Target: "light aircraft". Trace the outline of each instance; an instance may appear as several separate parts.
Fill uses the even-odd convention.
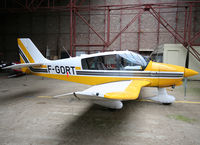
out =
[[[136,53],[129,51],[118,51],[106,52],[80,56],[57,60],[49,60],[44,57],[29,38],[19,38],[18,40],[19,52],[21,64],[17,64],[10,66],[6,67],[6,69],[10,68],[14,69],[21,68],[23,72],[30,73],[34,75],[51,78],[74,82],[90,85],[95,85],[88,89],[81,91],[72,93],[74,96],[83,99],[91,99],[97,104],[110,108],[117,109],[121,109],[123,106],[122,101],[127,100],[135,100],[139,97],[140,91],[142,87],[158,87],[158,95],[150,99],[160,102],[164,104],[170,104],[176,100],[173,96],[167,94],[165,87],[172,87],[181,85],[184,77],[188,77],[199,74],[196,71],[179,66],[169,64],[159,63],[147,60],[142,56]]]

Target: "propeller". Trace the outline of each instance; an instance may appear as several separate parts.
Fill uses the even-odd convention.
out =
[[[187,50],[186,59],[185,64],[185,68],[188,68],[189,66],[189,50]],[[186,96],[187,82],[187,77],[185,77],[184,80],[184,100]],[[188,47],[188,49],[189,49],[189,48]],[[185,69],[184,68],[184,70],[185,70]],[[184,71],[184,73],[185,73],[185,72]]]

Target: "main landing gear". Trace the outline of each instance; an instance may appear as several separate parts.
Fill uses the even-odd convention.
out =
[[[172,104],[175,100],[175,97],[171,95],[168,95],[166,89],[167,88],[158,88],[158,95],[150,98],[151,100],[162,103],[164,105],[168,105]]]

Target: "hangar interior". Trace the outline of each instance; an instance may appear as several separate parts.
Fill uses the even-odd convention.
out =
[[[49,59],[54,60],[69,57],[69,55],[74,57],[83,54],[91,54],[99,52],[127,50],[133,51],[148,57],[155,54],[156,61],[177,65],[186,66],[186,62],[187,54],[189,54],[189,68],[200,71],[200,1],[196,0],[191,1],[183,0],[0,0],[0,59],[1,63],[19,62],[19,52],[17,42],[17,38],[30,38],[44,56]],[[174,91],[168,88],[169,94],[176,96],[176,102],[169,106],[165,106],[149,101],[142,100],[130,101],[125,102],[124,108],[118,111],[114,110],[110,110],[96,105],[89,101],[80,101],[72,97],[52,98],[52,96],[86,89],[90,86],[26,75],[21,77],[7,79],[9,78],[3,72],[0,76],[0,144],[39,144],[43,145],[80,144],[90,145],[99,144],[120,145],[145,144],[149,145],[162,144],[167,144],[171,145],[180,144],[186,145],[191,144],[200,144],[200,115],[199,111],[200,99],[200,74],[190,78],[196,81],[189,81],[187,87],[187,94],[184,98],[184,86],[177,87]],[[139,97],[150,97],[156,94],[157,90],[143,87]]]
[[[171,44],[182,43],[186,48],[189,46],[198,46],[200,42],[199,33],[199,1],[178,1],[174,0],[164,1],[145,1],[140,0],[136,1],[128,0],[104,0],[100,1],[86,0],[73,1],[61,0],[26,0],[20,1],[16,0],[2,0],[0,4],[1,15],[0,34],[0,40],[1,44],[0,48],[1,58],[8,61],[14,60],[12,59],[18,60],[18,47],[16,44],[16,38],[30,37],[46,58],[47,57],[53,59],[64,57],[66,56],[66,50],[73,56],[79,55],[82,53],[87,53],[87,54],[104,51],[117,50],[132,50],[143,54],[148,55],[158,47],[163,44]],[[199,52],[195,49],[191,48],[190,51],[198,61],[199,59]]]

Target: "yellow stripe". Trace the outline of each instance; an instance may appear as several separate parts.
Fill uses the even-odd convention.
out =
[[[156,78],[133,78],[125,77],[127,78],[117,77],[105,77],[87,76],[75,76],[69,75],[69,77],[67,77],[67,75],[54,74],[38,73],[34,73],[32,74],[44,77],[52,78],[62,80],[74,82],[90,85],[96,85],[106,83],[118,81],[129,80],[145,80],[150,82],[151,83],[147,86],[155,87],[153,86],[159,86],[163,87],[165,86],[169,86],[169,84],[175,84],[181,81],[181,79],[176,79],[178,80],[172,79],[159,79],[159,85],[158,83],[158,79]]]
[[[200,102],[188,101],[176,101],[173,103],[179,103],[192,104],[200,104]],[[157,102],[152,100],[146,99],[141,99],[136,101],[149,102]]]
[[[175,101],[175,103],[182,103],[195,104],[200,104],[200,102],[188,101]]]
[[[152,100],[146,99],[140,99],[135,101],[147,102],[157,102]]]
[[[38,96],[38,98],[54,98],[51,96]]]
[[[22,57],[20,55],[20,61],[21,63],[25,63]]]
[[[81,70],[81,67],[75,67],[76,70]]]
[[[39,66],[35,66],[32,68],[47,68],[47,65],[41,65]]]
[[[29,68],[28,67],[25,67],[21,68],[21,71],[27,74],[30,74],[31,72]],[[25,63],[22,57],[20,55],[20,61],[21,63]]]
[[[25,54],[28,59],[30,63],[34,63],[34,61],[30,54],[29,53],[26,48],[23,44],[19,38],[18,40],[18,44],[19,46],[22,50],[24,54]]]
[[[62,80],[74,82],[80,83],[88,85],[94,85],[106,83],[118,81],[129,80],[138,79],[136,78],[128,78],[112,77],[102,77],[86,76],[75,76],[69,75],[69,77],[67,77],[67,75],[51,74],[38,73],[34,73],[32,74],[44,77],[52,78]],[[141,81],[141,78],[137,78],[140,79]],[[153,83],[153,80],[152,81]]]

